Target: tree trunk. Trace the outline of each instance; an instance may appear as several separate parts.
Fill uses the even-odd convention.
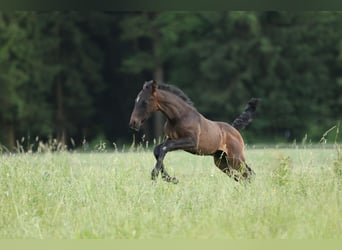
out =
[[[159,53],[159,52],[161,45],[161,37],[158,28],[157,28],[153,30],[153,41],[154,57],[156,64],[156,66],[153,73],[154,80],[158,83],[162,83],[164,80],[163,60],[162,59]],[[163,116],[161,112],[156,112],[153,117],[153,131],[154,139],[159,140],[163,135],[163,126],[164,120]]]
[[[15,130],[14,126],[12,122],[4,122],[0,124],[1,131],[0,136],[0,151],[1,149],[1,145],[2,145],[10,151],[13,151],[15,148]]]
[[[56,114],[57,134],[57,141],[63,144],[64,145],[66,141],[65,134],[65,121],[64,114],[63,99],[63,95],[62,84],[60,79],[58,79],[56,83],[56,103],[57,107]]]
[[[158,140],[163,136],[163,128],[164,120],[163,116],[161,112],[156,112],[153,117],[154,132],[153,134],[155,139]],[[156,83],[162,83],[163,81],[163,67],[160,65],[158,65],[154,72],[154,80],[158,82]]]
[[[7,138],[9,150],[12,151],[15,147],[15,131],[13,123],[10,123],[8,126],[8,138]]]

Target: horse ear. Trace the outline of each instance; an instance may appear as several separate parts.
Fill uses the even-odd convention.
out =
[[[157,82],[154,80],[152,80],[152,94],[154,94],[155,93],[158,86],[157,87]]]
[[[148,83],[149,82],[145,81],[143,87],[143,89],[146,89],[148,85]]]

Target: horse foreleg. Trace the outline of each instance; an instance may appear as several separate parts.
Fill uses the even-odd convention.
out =
[[[178,180],[174,177],[170,177],[166,171],[163,164],[163,161],[166,155],[166,153],[172,151],[182,149],[189,149],[194,148],[196,144],[195,143],[193,139],[189,138],[183,138],[185,139],[172,140],[168,140],[163,143],[156,146],[154,150],[154,154],[157,160],[156,164],[151,173],[151,177],[154,181],[158,176],[161,170],[163,179],[169,182],[178,183]]]
[[[162,176],[162,179],[166,181],[171,182],[174,180],[174,177],[170,177],[166,170],[165,169],[164,165],[162,162],[160,171]],[[162,147],[164,143],[161,143],[155,147],[153,152],[156,159],[157,160],[158,160],[160,153],[161,147]],[[152,179],[154,179],[159,176],[159,172],[156,172],[155,167],[152,171]]]

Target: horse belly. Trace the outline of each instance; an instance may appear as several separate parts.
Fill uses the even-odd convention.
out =
[[[210,138],[209,140],[205,139],[201,139],[197,148],[197,154],[204,155],[212,155],[220,148],[219,145],[218,141],[219,139],[214,141]]]

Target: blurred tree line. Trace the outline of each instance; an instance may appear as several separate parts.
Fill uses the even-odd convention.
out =
[[[110,142],[131,142],[133,133],[127,126],[135,98],[145,80],[154,79],[179,86],[193,100],[198,110],[210,119],[231,122],[243,109],[250,97],[262,98],[257,117],[249,129],[245,130],[246,140],[252,142],[302,139],[305,135],[318,140],[326,130],[337,124],[342,117],[342,12],[87,12],[0,12],[0,143],[12,149],[17,141],[24,137],[27,142],[37,140],[37,136],[43,140],[54,138],[63,143],[80,145],[85,140],[90,141],[101,138]],[[161,135],[162,119],[161,114],[153,116],[144,129],[147,139],[151,140]]]

